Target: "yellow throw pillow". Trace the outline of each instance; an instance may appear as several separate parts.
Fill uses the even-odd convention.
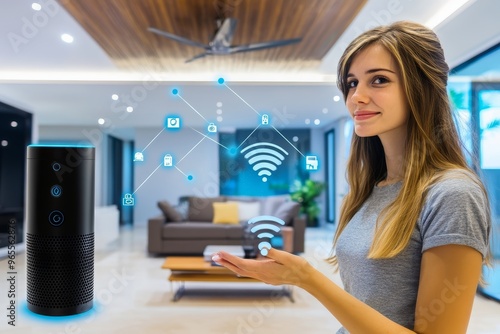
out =
[[[218,224],[239,224],[238,204],[233,202],[214,202],[213,205],[214,212],[213,223]]]

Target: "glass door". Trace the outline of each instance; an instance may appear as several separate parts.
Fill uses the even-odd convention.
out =
[[[335,200],[335,137],[335,133],[333,129],[326,132],[325,137],[325,155],[326,159],[325,174],[325,179],[327,180],[326,193],[326,223],[335,223],[335,207],[336,209]]]
[[[474,122],[479,139],[478,151],[480,172],[487,190],[491,204],[492,226],[492,236],[491,240],[493,259],[493,267],[484,269],[485,277],[488,284],[479,290],[484,294],[489,297],[500,301],[500,151],[499,147],[500,139],[500,83],[473,83],[472,95]]]

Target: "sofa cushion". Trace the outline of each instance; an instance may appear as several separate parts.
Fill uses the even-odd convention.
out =
[[[163,239],[243,239],[244,226],[239,224],[235,225],[231,224],[212,224],[208,222],[182,222],[180,223],[172,223],[163,225],[162,230],[162,235]]]
[[[234,202],[214,202],[213,205],[214,212],[213,223],[218,224],[239,224],[238,203]]]
[[[159,201],[157,205],[160,209],[164,215],[168,222],[179,222],[183,220],[181,214],[173,207],[166,201]]]
[[[257,201],[236,201],[232,202],[233,201],[227,203],[235,203],[238,205],[238,209],[239,221],[243,221],[247,222],[248,220],[252,218],[260,215],[261,209],[261,203]]]
[[[284,202],[281,204],[273,215],[274,216],[281,219],[285,222],[286,225],[290,225],[292,223],[292,219],[297,216],[299,215],[300,208],[300,204],[297,202],[291,201],[287,201],[289,202]]]
[[[189,198],[188,221],[199,222],[212,222],[214,213],[213,208],[213,202],[224,202],[225,198],[222,196],[209,198],[205,198],[193,196]]]

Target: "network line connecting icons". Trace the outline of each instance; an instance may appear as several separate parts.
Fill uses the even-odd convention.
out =
[[[177,160],[169,153],[165,152],[161,158],[161,161],[154,171],[137,187],[133,193],[128,193],[123,199],[123,206],[131,206],[130,202],[134,200],[133,196],[161,166],[166,169],[175,169],[185,176],[190,182],[194,179],[193,175],[187,174],[179,168],[178,164],[196,148],[200,143],[206,139],[212,141],[227,150],[230,155],[236,155],[238,151],[256,130],[260,127],[265,127],[270,128],[277,132],[289,145],[299,153],[305,163],[303,168],[308,171],[314,171],[318,169],[318,160],[317,156],[311,155],[306,156],[295,146],[272,124],[272,120],[269,114],[259,112],[254,108],[231,88],[226,83],[224,78],[218,78],[217,83],[225,87],[258,115],[259,119],[257,126],[238,146],[229,148],[223,145],[214,139],[213,135],[217,133],[218,129],[217,125],[206,118],[182,96],[177,88],[171,90],[172,96],[180,99],[199,116],[205,121],[206,127],[203,133],[191,127],[188,128],[202,136],[201,140],[190,149],[184,156]],[[244,157],[263,182],[267,182],[272,175],[283,162],[289,154],[287,150],[273,143],[267,142],[261,142],[246,146],[239,153],[244,154]],[[181,131],[186,128],[183,124],[183,119],[177,114],[169,114],[165,116],[163,128],[146,146],[143,150],[135,153],[134,157],[134,161],[144,161],[144,153],[149,146],[154,142],[163,131]]]

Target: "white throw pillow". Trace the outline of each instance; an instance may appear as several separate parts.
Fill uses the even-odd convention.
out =
[[[238,204],[238,208],[239,220],[242,221],[247,221],[252,218],[260,215],[260,206],[261,206],[260,202],[251,202],[233,201]]]

